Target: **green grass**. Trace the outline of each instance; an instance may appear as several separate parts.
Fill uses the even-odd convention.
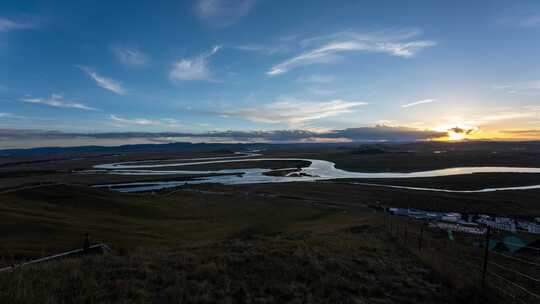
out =
[[[291,183],[246,185],[234,186],[234,188],[253,192],[258,191],[273,194],[318,199],[335,202],[346,207],[351,208],[363,205],[381,205],[391,207],[416,208],[426,210],[468,213],[481,213],[529,217],[540,216],[540,203],[539,205],[540,190],[510,191],[502,191],[483,193],[449,193],[400,189],[349,184],[345,181],[338,180],[324,183]]]
[[[280,233],[274,236],[255,236],[229,239],[205,245],[186,245],[161,249],[140,249],[127,255],[116,254],[75,259],[24,268],[9,274],[0,276],[0,297],[9,303],[254,303],[457,303],[462,301],[446,287],[435,279],[433,273],[405,251],[398,248],[373,224],[347,218],[347,224],[335,222],[325,227],[321,232]]]
[[[0,195],[0,257],[6,262],[50,254],[80,246],[85,232],[89,232],[93,240],[107,243],[119,248],[131,249],[141,246],[167,246],[196,241],[214,241],[255,231],[259,234],[271,234],[287,230],[288,225],[317,217],[330,215],[336,212],[282,199],[241,196],[213,195],[185,192],[179,192],[169,196],[138,195],[122,194],[101,190],[82,187],[52,186]]]
[[[293,190],[297,198],[259,196],[267,187],[254,187],[248,194],[240,188],[233,190],[219,186],[205,186],[211,190],[226,190],[224,195],[180,191],[166,194],[121,194],[99,189],[69,186],[53,186],[31,189],[0,195],[0,264],[6,265],[22,260],[54,254],[81,246],[83,233],[89,232],[93,240],[109,244],[113,249],[111,254],[69,259],[24,267],[8,273],[0,273],[0,303],[327,303],[466,303],[473,292],[468,286],[458,286],[430,261],[416,256],[400,245],[384,231],[381,218],[361,205],[367,202],[364,191],[356,192],[343,186],[340,192],[329,191],[340,185],[299,183],[274,188],[283,194]],[[347,212],[342,209],[323,208],[324,203],[348,208]]]
[[[386,219],[387,227],[396,243],[416,256],[433,270],[439,280],[444,282],[454,290],[473,296],[480,296],[482,271],[483,267],[484,249],[480,247],[485,243],[485,235],[474,235],[462,233],[453,233],[453,240],[449,240],[447,232],[436,229],[429,229],[422,222],[396,216],[391,216]],[[536,254],[528,252],[519,252],[512,254],[506,251],[496,250],[489,253],[485,290],[483,297],[490,297],[483,300],[487,303],[507,303],[511,301],[518,303],[537,303],[523,288],[535,293],[536,286],[533,280],[528,279],[538,277],[540,267],[531,266],[540,262],[540,257]],[[499,240],[508,235],[516,235],[509,232],[492,231],[490,238]],[[538,238],[533,235],[520,233],[519,237],[532,241]],[[496,274],[522,287],[517,287],[496,277],[492,273]],[[418,246],[420,231],[423,227],[421,251]],[[512,271],[516,271],[524,275],[517,275]],[[501,255],[512,256],[512,258],[508,258]],[[509,294],[517,298],[509,297]]]

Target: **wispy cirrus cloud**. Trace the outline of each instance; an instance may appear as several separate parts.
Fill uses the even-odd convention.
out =
[[[0,118],[5,119],[26,119],[27,117],[8,112],[0,112]]]
[[[119,115],[111,114],[108,118],[113,122],[119,127],[128,125],[137,126],[158,126],[162,128],[169,129],[173,129],[184,128],[187,126],[178,120],[173,118],[163,118],[159,119],[141,118],[126,118]]]
[[[505,133],[521,135],[531,135],[535,137],[540,137],[540,129],[526,129],[524,130],[502,130],[499,132]]]
[[[302,76],[297,79],[299,82],[314,83],[330,83],[334,81],[336,76],[332,75],[312,74],[314,75],[310,75]]]
[[[273,55],[290,53],[294,50],[298,49],[298,44],[300,35],[294,34],[291,35],[283,36],[271,40],[264,43],[247,43],[236,45],[231,48],[241,51],[258,53],[264,55]]]
[[[101,75],[96,72],[91,68],[84,66],[76,66],[88,75],[91,79],[95,81],[97,85],[103,88],[119,95],[126,95],[127,91],[120,82],[107,77]]]
[[[530,13],[532,12],[522,12],[512,16],[507,16],[499,19],[499,22],[507,26],[522,28],[527,28],[540,27],[540,12]]]
[[[534,117],[539,115],[537,113],[529,112],[515,112],[509,111],[511,112],[505,112],[488,115],[482,116],[478,118],[478,124],[481,124],[495,122],[520,119]]]
[[[270,55],[286,53],[290,52],[291,50],[290,46],[283,44],[270,45],[254,44],[244,44],[242,45],[234,46],[233,48],[241,51],[252,52],[260,53],[266,55]]]
[[[483,114],[477,114],[471,115],[467,117],[454,118],[450,118],[450,120],[455,121],[459,121],[463,124],[470,125],[477,125],[481,126],[504,122],[540,117],[540,113],[530,110],[524,110],[517,109],[513,110],[491,112],[487,112]]]
[[[137,48],[132,48],[117,46],[112,46],[112,51],[118,60],[122,63],[128,66],[139,67],[146,66],[149,62],[150,59],[148,55],[141,51]]]
[[[525,81],[494,85],[491,87],[495,90],[505,91],[506,93],[513,94],[523,94],[540,93],[540,80],[528,80],[530,81]]]
[[[159,125],[162,123],[158,120],[156,120],[144,118],[124,118],[117,115],[111,114],[109,117],[111,120],[117,123],[124,124],[133,125],[148,126],[155,125]]]
[[[301,66],[326,63],[331,63],[341,59],[340,55],[347,52],[379,53],[406,58],[413,57],[416,53],[425,48],[434,46],[438,43],[432,40],[418,40],[412,39],[421,34],[419,30],[407,29],[398,31],[390,30],[371,32],[354,32],[350,31],[306,39],[302,43],[308,50],[296,56],[275,65],[267,72],[267,75],[273,76],[282,74]]]
[[[176,129],[181,128],[185,128],[187,127],[184,123],[177,119],[173,118],[163,118],[161,120],[163,124],[166,128],[171,128]]]
[[[521,19],[521,20],[519,23],[520,26],[525,27],[540,27],[540,12],[539,14],[531,15],[525,17]]]
[[[213,81],[213,74],[208,65],[208,59],[215,54],[221,49],[221,46],[215,46],[208,52],[192,58],[181,59],[173,63],[173,67],[169,74],[170,80],[174,82],[199,80],[200,81]]]
[[[540,113],[540,105],[526,105],[522,107],[524,108],[524,109],[528,111],[536,112]]]
[[[48,98],[32,98],[30,97],[22,98],[21,101],[28,103],[47,105],[48,106],[62,108],[69,108],[90,111],[96,111],[99,109],[92,107],[88,106],[80,102],[68,100],[65,100],[63,96],[59,94],[53,94]]]
[[[356,101],[347,101],[339,99],[320,102],[306,101],[290,98],[272,103],[256,108],[249,108],[232,111],[226,111],[221,114],[228,116],[234,116],[244,118],[252,121],[272,124],[281,123],[292,125],[301,125],[308,122],[324,118],[337,116],[351,112],[358,107],[367,105],[369,103]]]
[[[31,29],[36,27],[37,25],[38,24],[34,21],[18,21],[11,19],[0,17],[0,32],[6,32],[16,30]]]
[[[401,105],[402,108],[406,108],[415,106],[423,104],[432,103],[436,101],[436,99],[423,99],[425,100],[421,100],[414,102]]]
[[[221,28],[229,26],[239,21],[244,16],[248,14],[256,4],[257,0],[197,0],[195,8],[195,12],[198,18],[206,24],[215,27]]]
[[[13,113],[1,112],[0,113],[0,118],[9,118],[14,117],[14,114]]]

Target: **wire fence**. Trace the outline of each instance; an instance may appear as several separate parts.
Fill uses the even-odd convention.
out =
[[[43,257],[3,267],[0,267],[0,273],[5,272],[9,272],[17,269],[23,267],[36,264],[57,260],[63,259],[71,257],[78,257],[83,255],[110,252],[111,248],[106,244],[101,243],[92,245],[86,248],[80,248],[48,256]]]
[[[540,248],[520,245],[520,249],[513,252],[502,247],[493,246],[493,241],[499,237],[500,232],[488,228],[485,234],[469,234],[461,232],[451,232],[433,227],[429,227],[428,223],[403,217],[387,214],[385,218],[385,227],[389,234],[401,245],[414,253],[438,272],[460,287],[469,287],[476,288],[500,299],[502,303],[540,303]]]

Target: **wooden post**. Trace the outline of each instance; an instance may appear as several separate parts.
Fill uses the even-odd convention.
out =
[[[421,253],[422,249],[423,233],[423,227],[420,228],[420,233],[418,241],[418,249]]]
[[[484,248],[484,254],[482,271],[481,284],[482,291],[485,291],[485,280],[487,271],[489,252],[490,230],[490,226],[487,226],[485,241]]]
[[[405,245],[407,243],[408,233],[408,225],[406,222],[405,226],[404,237],[404,241]]]

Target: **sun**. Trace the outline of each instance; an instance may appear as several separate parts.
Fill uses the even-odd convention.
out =
[[[439,140],[448,141],[460,141],[475,137],[475,136],[479,131],[479,127],[475,126],[466,123],[458,122],[454,122],[456,123],[440,125],[432,129],[435,131],[446,133],[446,136],[440,138]]]
[[[448,134],[448,140],[452,141],[456,141],[463,140],[465,138],[464,134],[460,133],[452,132],[454,131],[449,131]]]

